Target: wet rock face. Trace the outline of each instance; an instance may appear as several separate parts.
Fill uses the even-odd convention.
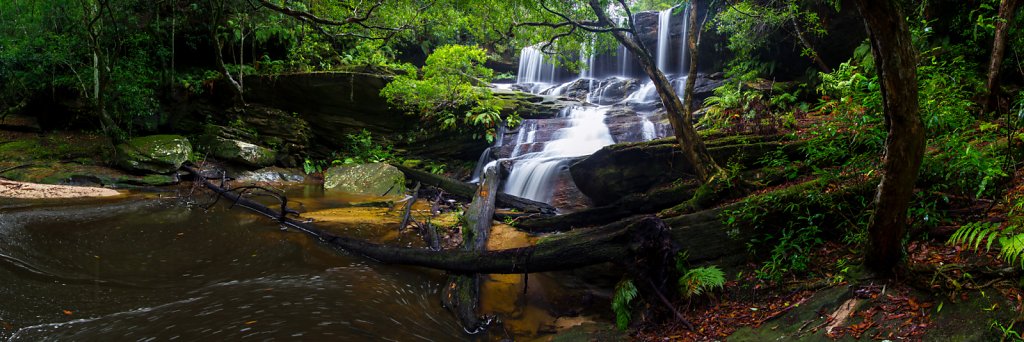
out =
[[[352,194],[380,196],[402,194],[406,191],[404,174],[395,167],[385,163],[372,163],[370,164],[360,164],[337,166],[329,168],[324,172],[324,189],[330,192],[340,192]]]
[[[192,146],[186,138],[176,135],[155,135],[135,138],[116,147],[117,157],[116,162],[119,167],[132,172],[147,173],[170,173],[176,171],[191,156]]]
[[[324,146],[326,150],[317,152],[326,153],[332,152],[330,147],[342,146],[346,143],[345,134],[367,129],[376,136],[382,136],[404,132],[416,125],[416,120],[411,120],[400,111],[392,109],[384,98],[380,96],[380,90],[393,78],[388,72],[377,70],[356,70],[350,71],[319,73],[287,74],[268,76],[251,76],[245,78],[247,98],[274,108],[279,108],[288,113],[297,113],[297,118],[307,121],[311,127],[310,140],[312,146]]]

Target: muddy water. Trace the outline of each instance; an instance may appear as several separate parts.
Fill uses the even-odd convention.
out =
[[[512,276],[503,276],[493,292],[485,290],[485,300],[507,317],[504,328],[494,329],[490,336],[467,336],[454,318],[439,305],[439,287],[445,276],[440,272],[418,268],[385,266],[327,248],[299,233],[282,230],[271,221],[222,203],[211,208],[150,195],[133,195],[126,198],[107,200],[44,201],[0,200],[0,340],[27,341],[50,340],[233,340],[246,338],[262,340],[426,340],[443,341],[535,337],[555,324],[545,301],[515,296],[523,286]],[[370,209],[325,223],[333,231],[400,245],[423,245],[415,235],[390,233],[398,215]],[[308,213],[316,213],[351,202],[306,189],[292,192]],[[531,279],[530,292],[543,297],[561,297],[554,281],[542,276]],[[511,238],[505,244],[522,244],[521,239]],[[384,219],[368,220],[366,216],[378,216]]]

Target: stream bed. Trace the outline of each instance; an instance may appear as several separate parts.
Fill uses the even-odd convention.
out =
[[[565,296],[548,277],[530,277],[530,293],[517,298],[523,287],[515,281],[522,276],[496,276],[484,285],[485,308],[505,307],[518,313],[504,313],[511,318],[485,336],[466,335],[455,318],[440,305],[439,289],[446,276],[442,272],[420,268],[383,265],[323,246],[300,232],[283,231],[273,221],[221,202],[211,208],[183,201],[168,193],[165,199],[156,194],[134,194],[114,199],[35,201],[0,199],[0,323],[0,340],[25,341],[56,340],[233,340],[241,339],[446,341],[535,336],[552,325],[550,299]],[[307,212],[330,208],[340,203],[308,188],[289,191]],[[382,236],[379,225],[341,222],[328,225],[364,239]],[[415,233],[391,237],[389,243],[414,246],[421,243]]]

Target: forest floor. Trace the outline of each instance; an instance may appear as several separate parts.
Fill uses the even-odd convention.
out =
[[[906,262],[893,279],[876,277],[861,266],[862,251],[836,238],[816,246],[807,252],[811,254],[806,272],[789,274],[779,281],[764,281],[755,275],[764,267],[764,255],[750,254],[747,263],[727,271],[728,279],[723,289],[710,296],[693,300],[680,299],[672,304],[693,326],[693,331],[661,305],[648,305],[634,328],[632,338],[648,341],[705,341],[709,340],[754,341],[798,340],[803,341],[859,340],[978,341],[1023,340],[1017,332],[1024,319],[1024,281],[1019,267],[1003,262],[995,248],[986,252],[979,252],[963,246],[946,244],[949,237],[963,224],[977,221],[999,223],[1009,219],[1011,200],[1024,196],[1024,172],[1020,171],[1011,177],[1003,200],[972,200],[952,198],[944,209],[949,219],[938,226],[927,228],[910,226]],[[808,116],[801,119],[797,127],[784,133],[806,135],[823,117]],[[802,182],[806,176],[790,182],[759,190],[750,195],[781,190]]]

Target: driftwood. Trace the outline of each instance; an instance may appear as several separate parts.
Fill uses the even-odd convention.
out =
[[[413,169],[400,165],[393,165],[403,172],[409,178],[418,181],[424,184],[440,188],[452,194],[467,198],[473,198],[478,186],[469,183],[463,182],[443,176],[434,174],[427,172]],[[503,207],[512,208],[523,212],[534,213],[538,213],[546,215],[552,215],[556,213],[556,209],[548,204],[527,199],[502,193],[498,193],[496,197],[498,207]]]
[[[492,167],[485,170],[475,196],[464,215],[463,242],[462,250],[474,252],[480,252],[485,251],[490,234],[494,212],[495,199],[500,179],[496,168]],[[443,288],[442,303],[457,316],[467,332],[474,333],[479,331],[486,327],[490,319],[480,317],[479,312],[481,278],[479,274],[451,274],[448,279],[447,285]]]

